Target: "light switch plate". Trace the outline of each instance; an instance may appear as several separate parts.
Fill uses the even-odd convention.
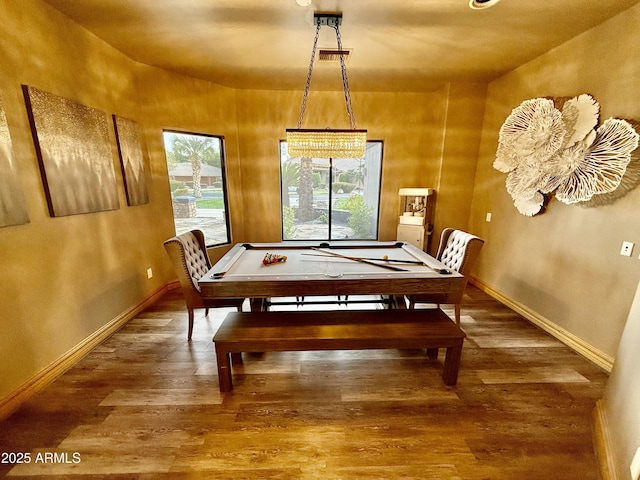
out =
[[[629,257],[632,255],[634,244],[633,242],[624,241],[621,248],[620,252],[620,256],[621,255]]]

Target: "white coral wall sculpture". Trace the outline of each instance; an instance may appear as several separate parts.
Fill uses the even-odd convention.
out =
[[[513,110],[500,129],[498,147],[493,167],[507,174],[506,187],[520,213],[527,216],[533,216],[540,212],[544,204],[544,194],[554,193],[559,201],[569,204],[591,200],[593,196],[611,192],[619,186],[633,152],[638,146],[639,135],[626,120],[609,119],[597,128],[600,106],[590,95],[584,94],[565,101],[560,111],[549,98],[540,98],[527,100]]]

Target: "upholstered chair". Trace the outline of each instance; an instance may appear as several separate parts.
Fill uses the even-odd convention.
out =
[[[442,232],[436,258],[449,268],[458,272],[464,275],[464,286],[457,294],[429,294],[411,295],[407,296],[409,303],[409,308],[415,308],[415,304],[420,303],[439,304],[453,304],[454,308],[456,324],[460,325],[461,303],[465,287],[468,281],[468,276],[475,261],[485,241],[462,230],[457,230],[450,228],[445,228]]]
[[[234,307],[241,312],[244,299],[226,299],[214,300],[202,298],[198,280],[210,270],[211,264],[207,251],[203,232],[199,230],[193,230],[174,237],[164,242],[164,246],[172,262],[182,288],[188,312],[188,341],[192,338],[194,319],[194,308],[205,308],[205,316],[208,315],[209,308]]]

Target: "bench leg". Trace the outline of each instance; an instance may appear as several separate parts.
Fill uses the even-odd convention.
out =
[[[429,359],[434,360],[438,358],[439,349],[437,348],[427,348],[426,351],[427,355]]]
[[[446,353],[443,373],[442,377],[445,384],[451,386],[456,385],[458,373],[462,350],[462,346],[457,347],[449,347],[446,349]]]
[[[242,352],[234,352],[232,353],[231,354],[231,361],[232,365],[239,365],[243,364]]]
[[[220,392],[230,392],[233,388],[231,371],[230,356],[229,352],[224,351],[220,351],[216,345],[216,352]]]

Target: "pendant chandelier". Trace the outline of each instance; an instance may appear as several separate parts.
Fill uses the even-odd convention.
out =
[[[364,156],[366,145],[366,130],[357,130],[348,82],[341,39],[339,29],[342,18],[341,14],[315,14],[314,19],[316,26],[316,30],[310,62],[297,128],[286,130],[287,143],[289,156],[294,157],[319,158],[360,158]],[[310,85],[320,29],[323,24],[335,29],[342,75],[342,80],[347,111],[351,129],[303,129],[302,126]]]

